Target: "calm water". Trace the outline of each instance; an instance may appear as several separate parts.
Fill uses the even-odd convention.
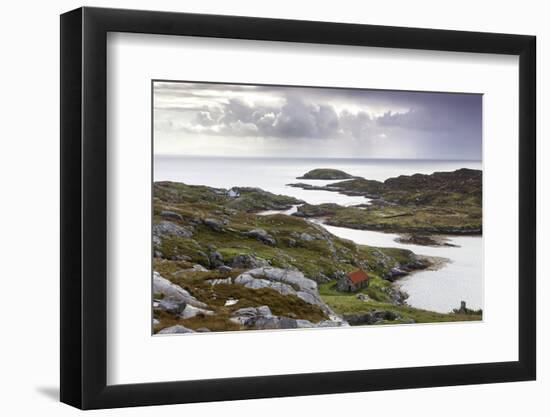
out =
[[[398,285],[409,294],[408,303],[413,306],[426,309],[431,311],[448,312],[460,306],[460,301],[464,300],[469,308],[477,309],[482,307],[482,238],[477,236],[449,236],[449,242],[459,247],[451,247],[447,246],[433,247],[404,244],[396,242],[397,234],[347,229],[346,228],[323,225],[328,231],[337,236],[351,240],[359,244],[381,247],[394,247],[412,250],[416,254],[441,257],[450,260],[441,269],[434,271],[420,271],[399,280]]]
[[[289,183],[301,182],[320,185],[337,182],[316,180],[296,180],[297,177],[314,168],[331,168],[340,169],[353,175],[381,181],[391,177],[419,173],[430,174],[437,171],[450,171],[462,168],[482,169],[480,161],[391,160],[345,159],[304,159],[195,157],[154,156],[154,181],[167,180],[229,189],[234,186],[254,186],[278,194],[293,196],[312,204],[331,203],[349,205],[368,203],[369,199],[326,191],[306,190],[285,186]],[[400,244],[394,241],[398,235],[371,231],[363,231],[323,225],[332,233],[360,244],[383,247],[397,247],[409,249],[418,254],[444,257],[451,261],[437,271],[421,271],[400,280],[399,284],[410,296],[408,300],[410,305],[434,311],[447,312],[459,306],[461,300],[466,301],[469,308],[482,308],[482,239],[478,237],[451,237],[451,242],[461,247],[430,247]]]

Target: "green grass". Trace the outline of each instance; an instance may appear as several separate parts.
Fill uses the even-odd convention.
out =
[[[409,322],[412,320],[417,323],[446,322],[461,321],[478,321],[482,319],[482,314],[459,314],[451,313],[447,314],[428,311],[407,306],[402,306],[394,305],[389,302],[389,297],[381,289],[392,284],[378,277],[373,277],[371,282],[368,288],[358,291],[367,295],[372,299],[367,302],[360,300],[356,297],[357,293],[346,293],[337,291],[334,287],[335,282],[320,285],[319,290],[321,297],[336,313],[344,315],[368,313],[375,310],[382,310],[391,311],[401,316],[401,319],[389,323],[396,323]]]

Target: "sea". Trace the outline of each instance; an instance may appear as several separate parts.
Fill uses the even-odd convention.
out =
[[[304,180],[296,178],[311,170],[317,168],[330,168],[342,170],[352,175],[380,181],[401,175],[411,175],[416,173],[429,174],[440,171],[451,171],[461,168],[483,169],[481,161],[399,159],[306,158],[231,157],[215,156],[176,156],[154,155],[154,181],[171,181],[229,189],[236,186],[257,187],[273,193],[296,197],[311,204],[334,203],[346,206],[369,203],[370,199],[359,196],[348,196],[331,191],[309,190],[287,186],[299,182],[317,185],[322,185],[338,182],[334,180]],[[420,255],[443,257],[448,260],[440,269],[416,272],[399,280],[396,284],[409,294],[408,305],[436,312],[449,312],[459,307],[461,301],[465,301],[468,308],[476,309],[483,308],[483,253],[482,236],[448,236],[450,243],[457,246],[430,247],[398,243],[396,234],[373,231],[357,230],[321,224],[330,232],[339,237],[351,240],[358,244],[382,247],[406,248]]]

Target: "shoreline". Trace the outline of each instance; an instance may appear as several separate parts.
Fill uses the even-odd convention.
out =
[[[427,255],[413,247],[432,249],[448,248],[451,249],[460,249],[460,245],[451,244],[445,245],[421,245],[410,243],[399,242],[398,239],[404,235],[398,232],[382,230],[356,229],[340,226],[334,226],[324,222],[325,218],[321,217],[302,218],[316,225],[324,228],[329,233],[334,234],[334,230],[329,230],[324,226],[334,227],[349,231],[364,231],[388,236],[397,235],[388,245],[378,246],[372,242],[366,243],[355,240],[351,237],[346,237],[340,234],[336,234],[341,238],[348,239],[358,245],[363,245],[391,249],[406,248],[411,251],[420,259],[428,261],[429,265],[426,268],[407,271],[407,273],[392,280],[391,284],[394,289],[408,295],[405,304],[413,308],[424,309],[424,307],[415,303],[410,304],[408,299],[410,295],[403,288],[407,279],[413,280],[415,275],[417,275],[428,272],[435,272],[443,270],[454,262],[452,258],[434,255]],[[481,238],[482,234],[462,234],[458,235],[440,234],[434,234],[429,236],[446,243],[456,237],[462,237]],[[258,212],[254,214],[265,216],[276,214],[281,214],[293,217],[301,217],[286,213],[284,209],[280,211]],[[461,300],[457,300],[456,304],[450,305],[448,310],[426,310],[444,314],[450,314],[459,305]],[[294,205],[293,209],[301,205]]]
[[[282,193],[274,194],[259,187],[232,187],[228,189],[171,182],[154,183],[155,206],[154,217],[155,272],[158,267],[163,277],[199,297],[198,311],[191,310],[185,313],[195,318],[182,321],[195,329],[206,323],[213,331],[233,330],[244,324],[252,326],[247,320],[233,318],[239,310],[232,301],[244,303],[246,308],[265,305],[271,308],[272,318],[269,325],[312,325],[332,308],[339,317],[349,317],[354,324],[366,324],[426,322],[480,320],[481,314],[463,315],[452,312],[458,301],[442,312],[407,303],[407,293],[401,289],[400,279],[417,273],[439,271],[451,262],[447,259],[419,252],[410,244],[387,240],[393,234],[377,230],[369,233],[384,237],[386,244],[357,240],[347,233],[364,231],[340,226],[342,233],[336,233],[318,217],[305,218],[293,215],[305,202],[307,195],[291,197]],[[255,292],[255,284],[280,289],[276,282],[278,275],[290,273],[313,279],[319,286],[319,292],[310,296],[301,293],[302,301],[286,297],[286,293],[300,292],[298,288],[284,287],[285,293]],[[358,268],[370,272],[371,284],[365,290],[339,293],[335,286],[339,278]],[[163,323],[178,323],[173,314],[168,309],[156,317]],[[258,267],[264,271],[261,279],[249,277]],[[273,302],[252,301],[256,297],[268,297]],[[230,295],[232,303],[224,305],[218,303]],[[159,307],[173,308],[157,297]],[[304,318],[305,322],[288,320],[283,317]],[[266,325],[263,320],[254,322],[256,327]],[[322,312],[314,305],[321,301]],[[194,316],[198,314],[206,315],[205,320]],[[249,290],[240,286],[244,284],[252,285]]]

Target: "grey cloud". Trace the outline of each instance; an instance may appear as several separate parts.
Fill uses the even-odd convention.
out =
[[[315,147],[320,149],[324,146],[339,146],[348,150],[354,156],[358,149],[388,149],[389,155],[407,154],[451,157],[463,155],[468,158],[477,159],[481,158],[482,96],[478,94],[468,94],[375,90],[240,85],[208,83],[167,82],[154,84],[155,102],[155,130],[165,136],[174,135],[183,139],[187,137],[200,138],[202,143],[219,140],[235,141],[241,138],[272,138],[280,141],[293,140],[295,144],[317,139]],[[181,133],[192,133],[184,137]]]
[[[288,96],[286,102],[282,107],[255,105],[251,105],[239,99],[230,99],[228,103],[220,108],[207,108],[196,113],[192,125],[187,128],[191,130],[199,129],[203,133],[209,133],[213,135],[226,135],[239,136],[245,134],[251,134],[265,137],[286,138],[302,138],[319,139],[344,137],[352,137],[358,139],[368,136],[373,127],[372,120],[366,112],[355,114],[345,111],[338,114],[333,106],[325,104],[316,105],[306,103],[296,96]]]

